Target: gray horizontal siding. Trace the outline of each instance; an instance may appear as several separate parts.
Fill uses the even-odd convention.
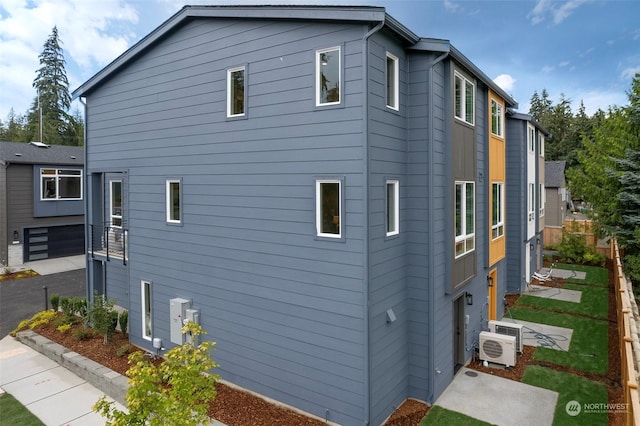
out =
[[[364,414],[364,358],[366,351],[364,336],[364,201],[362,113],[361,50],[364,27],[275,22],[252,25],[239,21],[195,21],[184,26],[88,96],[88,171],[128,170],[129,269],[132,300],[139,300],[140,279],[153,281],[154,334],[169,342],[169,300],[174,297],[188,297],[201,310],[203,325],[217,345],[216,357],[223,378],[323,417],[328,409],[330,419],[345,424],[361,424]],[[346,239],[340,242],[315,238],[315,177],[344,177]],[[343,104],[338,108],[316,109],[314,97],[315,49],[341,45],[344,62]],[[247,119],[226,120],[226,66],[247,65]],[[183,179],[183,222],[179,227],[165,224],[165,178]],[[140,339],[140,312],[133,312],[132,340],[150,346]]]

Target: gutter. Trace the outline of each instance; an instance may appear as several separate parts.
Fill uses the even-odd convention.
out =
[[[85,238],[85,281],[87,284],[85,290],[87,300],[93,302],[92,295],[94,291],[90,291],[89,284],[93,281],[90,281],[90,273],[93,269],[90,266],[89,262],[88,249],[90,245],[90,238],[92,237],[90,229],[91,227],[89,221],[89,186],[88,159],[87,138],[88,130],[87,109],[87,105],[85,101],[82,97],[77,98],[83,106],[85,119],[83,139],[84,165],[84,204],[85,212],[84,210]]]
[[[385,13],[382,20],[365,34],[362,39],[363,45],[362,49],[363,55],[363,121],[364,125],[363,134],[364,165],[363,182],[363,186],[365,190],[364,219],[364,228],[365,232],[364,241],[364,272],[363,281],[365,286],[364,297],[364,318],[365,348],[366,354],[364,364],[364,398],[365,402],[364,411],[363,426],[369,425],[370,417],[370,407],[371,403],[370,396],[371,387],[370,382],[370,360],[371,356],[369,318],[369,267],[370,263],[369,242],[369,223],[368,206],[370,198],[369,195],[369,149],[368,138],[369,134],[368,111],[368,102],[369,98],[368,93],[368,39],[374,34],[384,27],[386,14]]]
[[[435,346],[434,342],[435,318],[435,306],[434,308],[436,275],[435,272],[435,262],[433,254],[433,243],[430,248],[432,252],[428,254],[427,262],[429,273],[429,279],[427,283],[429,304],[429,327],[428,340],[427,344],[430,352],[428,359],[428,377],[431,377],[428,383],[428,396],[427,400],[430,404],[434,402],[435,384]],[[428,189],[428,209],[432,209],[434,202],[434,192],[433,188],[434,172],[434,139],[435,135],[434,126],[434,116],[433,109],[434,96],[433,92],[434,84],[433,79],[435,66],[449,56],[450,52],[447,48],[443,53],[432,61],[429,70],[429,85],[428,104],[427,115],[428,113],[429,137],[428,160],[427,164],[429,168],[427,185]],[[435,220],[429,220],[429,236],[433,240],[435,232]]]

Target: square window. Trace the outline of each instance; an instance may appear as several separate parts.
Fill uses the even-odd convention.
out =
[[[388,180],[386,183],[386,236],[398,235],[399,231],[399,181],[395,180]]]
[[[386,57],[386,106],[395,110],[399,110],[399,62],[397,57],[387,52]]]
[[[341,180],[316,180],[316,221],[317,235],[322,237],[341,238],[342,231],[341,210]]]
[[[316,105],[319,106],[340,104],[341,100],[341,90],[342,76],[340,46],[316,51]]]
[[[166,180],[166,209],[167,215],[166,220],[170,223],[181,223],[181,180]]]
[[[234,68],[227,70],[227,116],[230,117],[245,116],[245,100],[246,102],[245,93],[245,66]]]
[[[471,125],[474,125],[475,113],[475,87],[474,83],[456,72],[454,75],[454,113],[455,117]]]

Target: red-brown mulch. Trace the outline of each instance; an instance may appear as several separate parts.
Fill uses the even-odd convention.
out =
[[[0,282],[20,279],[34,277],[39,275],[36,271],[28,269],[28,270],[19,271],[10,273],[0,274]]]

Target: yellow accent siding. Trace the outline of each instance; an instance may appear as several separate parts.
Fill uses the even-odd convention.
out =
[[[507,184],[506,179],[506,122],[506,114],[505,101],[489,89],[488,113],[489,145],[489,213],[488,217],[489,243],[489,266],[493,265],[505,257],[506,247],[506,234],[508,231],[505,225],[503,235],[493,240],[492,228],[493,208],[493,198],[492,183],[503,183],[505,188]],[[502,107],[501,128],[502,136],[496,136],[492,131],[492,99]],[[503,211],[503,223],[506,215],[506,206]],[[503,204],[505,201],[503,193]]]

